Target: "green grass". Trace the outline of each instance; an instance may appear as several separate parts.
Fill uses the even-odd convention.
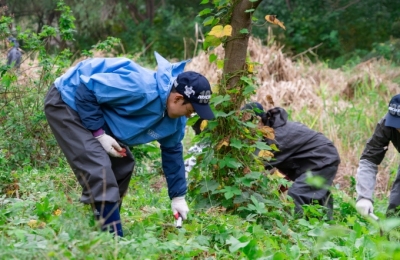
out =
[[[160,176],[143,174],[134,176],[131,183],[129,192],[123,203],[122,216],[125,234],[124,238],[116,240],[108,233],[101,232],[92,218],[90,208],[78,203],[80,188],[74,185],[75,181],[71,171],[67,167],[44,171],[31,170],[19,172],[19,199],[3,196],[0,201],[0,259],[248,259],[391,259],[400,247],[398,243],[399,233],[391,231],[392,240],[388,240],[389,231],[400,224],[397,219],[381,223],[387,230],[384,237],[380,237],[378,224],[361,218],[354,210],[354,201],[346,194],[340,191],[335,191],[335,222],[327,223],[316,218],[281,221],[271,217],[268,224],[251,221],[219,211],[192,210],[182,229],[176,229],[170,209],[170,203],[165,186],[160,189],[158,184],[165,182]],[[377,210],[376,214],[384,219],[385,201],[377,201],[375,206]],[[189,199],[190,206],[194,209],[194,204]],[[57,209],[61,214],[57,215]]]
[[[354,210],[355,198],[354,185],[337,183],[333,191],[335,200],[334,220],[329,222],[320,219],[321,209],[314,205],[306,208],[307,219],[298,219],[287,217],[285,212],[294,209],[290,198],[268,202],[261,213],[241,217],[224,211],[222,207],[200,208],[191,197],[187,198],[191,211],[181,230],[175,228],[165,181],[159,174],[159,152],[152,146],[142,146],[136,152],[141,161],[137,164],[142,168],[133,176],[128,193],[124,200],[121,213],[125,237],[121,239],[114,239],[109,233],[101,232],[92,215],[90,207],[79,203],[80,188],[67,164],[61,159],[55,158],[59,166],[49,166],[38,171],[28,163],[11,167],[7,164],[12,158],[8,151],[0,150],[0,165],[8,165],[0,168],[0,187],[4,193],[0,198],[0,259],[395,259],[400,257],[399,231],[400,219],[386,219],[387,198],[383,190],[389,190],[397,170],[397,152],[390,151],[380,167],[380,173],[388,175],[388,183],[380,186],[382,191],[374,202],[375,212],[381,219],[380,223],[362,217]],[[364,146],[379,119],[386,113],[387,102],[392,94],[385,86],[375,87],[365,81],[359,85],[352,100],[343,105],[343,101],[339,95],[333,96],[323,86],[318,93],[325,101],[324,106],[317,112],[306,109],[289,110],[290,118],[303,123],[318,131],[322,132],[335,142],[341,156],[344,168],[341,173],[350,182],[355,173],[357,162]],[[186,151],[194,135],[189,129],[183,143]],[[5,139],[4,143],[11,146],[19,144]]]

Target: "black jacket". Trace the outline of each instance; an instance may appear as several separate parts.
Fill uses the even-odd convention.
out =
[[[263,118],[263,124],[273,128],[275,132],[275,140],[266,139],[267,145],[276,144],[279,150],[274,153],[275,158],[266,164],[267,170],[275,167],[285,174],[291,179],[294,180],[302,174],[309,170],[319,170],[328,166],[339,165],[340,158],[336,148],[332,142],[321,133],[317,132],[298,122],[287,121],[288,113],[282,108],[276,107],[266,112]]]

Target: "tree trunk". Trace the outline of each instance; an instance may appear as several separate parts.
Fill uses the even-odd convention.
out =
[[[246,10],[252,9],[256,9],[262,0],[255,2],[251,2],[248,0],[239,0],[234,3],[235,6],[233,10],[231,22],[232,30],[232,35],[228,41],[225,48],[225,59],[223,71],[224,75],[229,75],[235,72],[245,69],[246,65],[246,59],[248,43],[251,32],[251,16],[252,12],[246,12]],[[235,87],[241,75],[239,74],[231,78],[226,82],[227,89],[231,89]],[[243,29],[248,29],[248,34],[239,33]]]

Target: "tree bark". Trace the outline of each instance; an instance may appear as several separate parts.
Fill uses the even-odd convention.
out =
[[[251,23],[252,25],[251,16],[252,12],[247,12],[245,10],[256,9],[262,0],[255,2],[251,2],[248,0],[238,0],[233,4],[235,5],[233,11],[231,20],[232,32],[232,36],[228,40],[226,44],[225,51],[225,59],[223,71],[223,75],[232,75],[232,74],[245,69],[246,65],[246,60],[248,44],[249,39],[251,32]],[[237,74],[232,77],[228,79],[226,83],[227,89],[231,89],[235,87],[241,75]],[[239,32],[243,29],[247,29],[249,33],[245,34]]]

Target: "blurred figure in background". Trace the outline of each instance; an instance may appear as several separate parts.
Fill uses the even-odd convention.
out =
[[[22,54],[20,49],[19,48],[19,44],[17,40],[13,37],[9,37],[8,40],[11,43],[12,47],[8,50],[7,57],[7,66],[10,66],[14,68],[19,69],[21,64],[21,60]]]

